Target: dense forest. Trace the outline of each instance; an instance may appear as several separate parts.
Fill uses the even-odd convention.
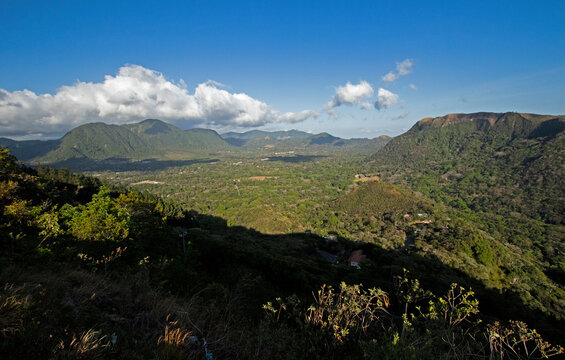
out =
[[[407,133],[385,144],[368,143],[352,148],[318,146],[301,148],[301,152],[264,148],[265,134],[231,134],[229,138],[247,142],[236,152],[216,153],[217,159],[164,164],[149,171],[134,169],[80,174],[44,166],[32,168],[23,165],[5,149],[0,149],[0,282],[0,353],[3,358],[50,358],[273,359],[319,358],[414,359],[459,358],[536,359],[562,354],[565,335],[565,260],[563,253],[563,135],[562,120],[529,118],[517,114],[475,115],[470,122],[458,117],[423,120]],[[296,142],[315,140],[298,133]]]

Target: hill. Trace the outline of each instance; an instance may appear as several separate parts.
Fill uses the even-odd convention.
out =
[[[383,136],[373,139],[341,139],[325,133],[314,135],[296,130],[271,132],[256,130],[243,133],[226,133],[221,136],[213,130],[196,128],[185,130],[157,119],[148,119],[141,122],[119,126],[102,123],[91,123],[80,126],[70,131],[59,140],[39,141],[17,141],[0,137],[0,146],[6,147],[21,160],[30,164],[42,163],[57,167],[68,167],[76,170],[131,169],[152,169],[174,165],[166,161],[200,160],[223,151],[228,151],[232,153],[254,151],[258,149],[271,150],[323,152],[345,151],[363,149],[365,153],[376,151],[386,144],[390,138]]]
[[[132,160],[138,160],[150,158],[181,158],[192,157],[229,148],[229,146],[215,131],[206,129],[196,129],[182,130],[170,124],[154,119],[150,119],[134,124],[129,124],[121,126],[102,123],[91,123],[80,126],[70,131],[59,140],[41,141],[16,141],[4,138],[0,139],[0,145],[9,149],[23,161],[30,163],[40,163],[71,167],[84,170],[93,166],[99,168],[114,162],[126,163]]]
[[[226,141],[235,146],[241,146],[245,144],[251,140],[268,140],[285,141],[310,138],[311,134],[299,130],[277,131],[271,131],[273,132],[258,130],[252,130],[243,133],[231,132],[225,133],[221,135]]]
[[[115,125],[110,125],[103,123],[90,123],[76,128],[67,133],[60,141],[56,148],[43,155],[39,156],[33,159],[40,162],[51,163],[76,158],[84,158],[100,160],[116,157],[126,158],[147,155],[153,150],[150,145],[140,137],[123,127]]]
[[[492,113],[452,114],[436,118],[427,118],[418,122],[407,132],[395,138],[369,159],[390,176],[401,177],[404,181],[422,186],[427,182],[440,186],[448,202],[460,208],[482,209],[495,208],[499,214],[517,212],[532,218],[555,224],[565,224],[565,188],[563,180],[565,176],[565,116],[536,115],[513,113],[496,114]],[[494,198],[497,204],[493,206]]]
[[[230,132],[221,135],[227,142],[234,146],[250,149],[265,147],[272,147],[282,149],[304,149],[308,148],[315,149],[322,148],[335,149],[340,147],[349,148],[372,148],[374,152],[379,149],[391,139],[387,136],[382,136],[372,139],[361,138],[355,139],[343,139],[329,134],[325,132],[318,134],[312,134],[298,130],[278,131],[271,132],[258,130],[253,130],[244,133]]]
[[[196,129],[182,130],[172,125],[156,119],[148,119],[139,123],[123,125],[126,128],[144,140],[153,147],[158,148],[162,151],[184,151],[188,152],[211,151],[215,151],[228,148],[228,145],[215,131],[207,129]]]
[[[42,156],[51,151],[56,149],[60,145],[60,140],[46,140],[48,141],[34,140],[18,141],[7,138],[0,138],[0,147],[9,148],[12,154],[22,161],[26,161],[34,158]]]

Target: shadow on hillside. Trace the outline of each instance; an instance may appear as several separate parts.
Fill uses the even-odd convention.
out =
[[[266,161],[278,161],[290,163],[297,163],[308,162],[313,161],[320,158],[326,158],[329,156],[325,155],[297,155],[295,156],[276,156],[268,157]]]
[[[555,138],[555,136],[565,130],[565,122],[560,119],[553,119],[541,123],[536,129],[529,134],[528,138],[531,139],[542,137],[547,137],[550,139]]]
[[[196,214],[200,228],[190,230],[189,239],[198,250],[200,263],[221,283],[236,284],[242,275],[252,273],[263,281],[253,293],[258,299],[253,306],[258,306],[277,297],[283,298],[294,293],[305,299],[312,299],[312,293],[324,284],[332,284],[335,288],[342,281],[351,284],[363,284],[365,288],[380,287],[393,296],[393,278],[407,269],[410,277],[419,279],[423,287],[441,295],[446,294],[451,283],[456,283],[468,289],[472,288],[480,302],[479,309],[489,323],[495,320],[522,320],[537,330],[551,343],[562,343],[565,338],[565,321],[559,321],[529,307],[512,288],[502,292],[488,288],[481,282],[443,263],[436,257],[417,254],[412,247],[394,250],[386,250],[374,244],[354,242],[350,239],[339,237],[329,240],[311,233],[297,233],[270,235],[240,226],[229,227],[225,219],[208,215]],[[368,260],[358,270],[347,263],[347,258],[355,249],[362,249]],[[327,261],[321,253],[336,255],[340,263],[334,264]],[[401,309],[391,309],[395,312]]]
[[[135,161],[125,158],[112,158],[101,160],[96,160],[80,158],[76,158],[48,164],[47,165],[54,168],[68,168],[74,171],[141,171],[162,170],[167,168],[184,166],[196,164],[203,164],[212,163],[220,161],[219,159],[203,159],[181,160],[169,160],[147,159],[139,161]]]
[[[233,146],[240,147],[244,146],[248,141],[247,139],[229,138],[224,138],[225,141],[229,144]]]

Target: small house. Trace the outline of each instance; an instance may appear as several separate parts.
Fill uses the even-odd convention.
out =
[[[358,250],[354,250],[350,255],[347,261],[349,262],[350,266],[360,269],[360,263],[366,260],[367,256],[363,254],[363,250],[359,249]]]

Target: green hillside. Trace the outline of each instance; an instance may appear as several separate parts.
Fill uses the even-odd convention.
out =
[[[421,120],[406,133],[395,138],[371,158],[375,165],[390,176],[399,177],[423,190],[428,182],[437,188],[437,196],[462,209],[486,210],[504,214],[518,212],[534,219],[557,224],[565,224],[565,182],[565,115],[560,117],[512,113],[499,114],[487,113],[472,114],[452,114],[438,118],[429,118]]]
[[[45,154],[34,159],[36,161],[50,163],[76,158],[84,158],[100,160],[116,157],[124,158],[133,157],[139,157],[150,154],[155,150],[142,138],[127,129],[120,126],[101,123],[91,123],[74,128],[62,138],[57,148]]]
[[[309,138],[311,134],[299,130],[279,131],[273,131],[273,132],[258,130],[253,130],[242,133],[232,132],[225,133],[221,135],[230,145],[237,147],[250,148],[248,149],[258,148],[266,146],[273,146],[279,148],[290,148],[305,145],[305,139]]]
[[[311,136],[309,133],[297,130],[279,131],[272,131],[253,130],[242,133],[232,132],[225,133],[221,135],[224,139],[231,139],[229,138],[249,140],[254,139],[263,139],[267,137],[278,140],[282,141],[292,139],[303,139],[307,138]]]
[[[263,147],[288,150],[295,149],[314,149],[325,148],[329,149],[348,148],[370,148],[375,151],[381,148],[391,138],[383,136],[372,139],[361,138],[355,139],[342,139],[326,133],[314,134],[296,130],[267,132],[269,131],[252,130],[244,133],[229,132],[221,135],[229,144],[238,147],[249,149],[264,148]]]
[[[69,132],[60,140],[40,141],[15,141],[10,139],[0,138],[0,145],[8,148],[23,161],[33,164],[42,163],[61,167],[66,166],[79,170],[100,169],[107,167],[126,167],[133,161],[151,158],[158,159],[191,159],[214,152],[230,148],[230,144],[226,143],[214,130],[200,129],[183,130],[159,120],[149,119],[139,123],[120,126],[101,123],[91,123],[77,127]]]
[[[373,215],[379,216],[386,215],[400,219],[404,215],[408,213],[412,214],[417,212],[424,213],[431,211],[431,201],[421,196],[417,196],[411,191],[386,183],[378,181],[372,181],[355,188],[350,192],[338,200],[336,207],[348,213],[366,217]]]
[[[153,147],[165,151],[177,151],[196,152],[215,151],[228,148],[229,146],[215,131],[204,129],[196,129],[182,130],[172,125],[159,120],[150,119],[134,124],[122,125],[144,140]]]
[[[60,140],[48,140],[46,141],[38,140],[16,141],[11,139],[5,138],[0,138],[0,147],[9,148],[12,154],[22,161],[25,161],[42,156],[51,151],[56,149],[60,144]]]
[[[325,153],[354,151],[358,149],[368,153],[378,150],[388,142],[389,138],[384,136],[373,139],[341,139],[325,133],[313,135],[297,130],[268,132],[256,130],[243,133],[228,133],[221,136],[212,129],[194,129],[182,130],[175,126],[156,119],[148,119],[141,122],[119,126],[102,123],[92,123],[80,126],[72,130],[59,140],[39,141],[17,141],[0,137],[0,145],[9,149],[23,161],[34,165],[40,163],[60,167],[69,167],[76,170],[103,170],[104,168],[120,170],[135,169],[152,169],[177,165],[174,161],[201,160],[224,151],[235,153],[265,150],[264,156],[277,155],[273,152],[281,150],[292,154],[297,151],[308,151],[316,154]]]

